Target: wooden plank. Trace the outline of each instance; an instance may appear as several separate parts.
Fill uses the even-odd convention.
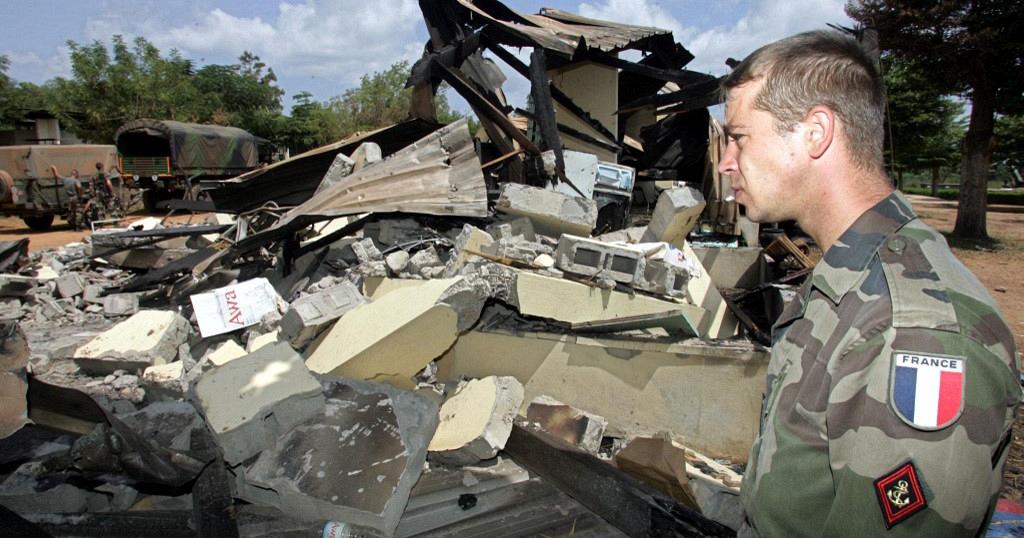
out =
[[[698,537],[735,537],[734,531],[678,503],[666,495],[642,483],[614,467],[550,435],[520,419],[514,425],[505,449],[517,462],[551,483],[630,537],[669,536]]]
[[[541,153],[540,149],[521,131],[512,123],[504,112],[498,109],[486,98],[478,92],[464,77],[460,72],[441,65],[439,68],[442,78],[452,86],[461,96],[467,100],[477,113],[492,121],[506,134],[510,136],[524,148],[527,152],[535,155]]]
[[[609,131],[604,125],[595,119],[585,110],[576,103],[556,86],[550,85],[551,97],[569,112],[604,136],[611,142],[616,141],[616,136]],[[507,64],[523,76],[529,79],[529,68],[514,55],[502,46],[492,42],[487,42],[487,48]]]

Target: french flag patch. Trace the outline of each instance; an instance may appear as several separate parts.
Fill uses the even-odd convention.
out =
[[[893,355],[893,368],[891,378],[891,404],[897,415],[905,422],[916,429],[927,430],[937,430],[949,426],[959,418],[963,410],[964,402],[965,370],[966,361],[962,358],[928,355],[896,351]]]

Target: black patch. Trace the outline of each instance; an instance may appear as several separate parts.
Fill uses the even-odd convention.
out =
[[[924,497],[916,468],[910,460],[888,474],[874,481],[875,491],[881,507],[884,521],[888,530],[928,506]]]

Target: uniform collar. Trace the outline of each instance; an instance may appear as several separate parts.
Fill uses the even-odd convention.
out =
[[[861,215],[839,238],[828,250],[812,272],[811,285],[816,288],[836,303],[860,280],[861,275],[886,239],[908,222],[917,217],[909,203],[900,192],[895,191]]]

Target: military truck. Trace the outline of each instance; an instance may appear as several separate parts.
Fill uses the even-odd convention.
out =
[[[269,162],[273,147],[270,142],[237,127],[197,124],[166,120],[140,119],[124,123],[115,134],[115,142],[120,158],[119,165],[123,175],[133,178],[134,184],[143,189],[143,201],[146,209],[153,210],[157,201],[172,198],[182,198],[196,186],[199,179],[212,180],[233,177],[256,168],[262,162]]]
[[[102,163],[105,171],[111,171],[117,164],[116,147],[109,145],[72,144],[68,145],[28,145],[0,146],[0,214],[18,216],[33,230],[47,230],[52,224],[57,215],[67,220],[70,203],[61,179],[54,176],[49,167],[54,166],[61,176],[70,176],[72,169],[78,169],[81,179],[85,180],[96,174],[95,163]],[[124,196],[124,187],[117,178],[111,178],[118,196]]]

